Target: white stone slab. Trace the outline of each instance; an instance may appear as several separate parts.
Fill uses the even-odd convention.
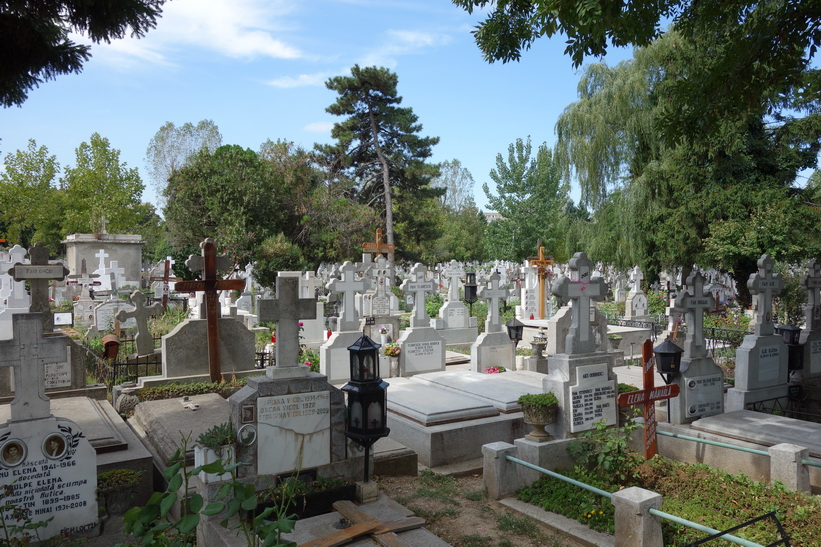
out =
[[[259,474],[279,474],[330,464],[330,392],[323,391],[265,397],[259,397],[257,401],[257,419],[258,425],[257,462]]]
[[[592,429],[595,423],[605,418],[607,425],[615,425],[617,421],[616,389],[612,380],[608,380],[607,364],[581,365],[576,370],[577,384],[570,387],[572,417],[570,423],[570,431],[575,433]]]
[[[691,427],[696,430],[718,434],[737,439],[761,444],[765,446],[771,446],[781,443],[789,443],[808,448],[811,455],[815,457],[821,457],[821,424],[753,411],[745,410],[739,410],[703,418],[692,423]]]
[[[451,392],[463,394],[486,401],[502,412],[515,412],[521,410],[517,400],[523,394],[543,393],[541,386],[532,386],[505,378],[508,373],[488,374],[477,373],[468,371],[452,371],[418,375],[414,377],[417,381],[430,383]]]
[[[487,401],[465,394],[461,394],[447,391],[440,386],[427,382],[422,382],[407,378],[392,378],[387,392],[389,412],[397,414],[426,426],[483,418],[498,415],[499,411]]]

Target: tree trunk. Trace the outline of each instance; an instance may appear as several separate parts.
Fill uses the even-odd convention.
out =
[[[386,209],[385,220],[385,225],[386,243],[390,245],[394,245],[394,237],[392,207],[392,200],[390,183],[389,166],[382,152],[379,140],[379,131],[373,111],[369,106],[369,117],[371,124],[373,142],[377,157],[381,164],[384,196]],[[394,256],[392,252],[386,255],[391,273],[391,284],[393,281],[393,270]]]

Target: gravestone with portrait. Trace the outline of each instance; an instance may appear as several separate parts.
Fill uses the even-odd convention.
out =
[[[617,354],[601,350],[597,345],[595,333],[590,317],[596,301],[603,300],[608,293],[608,287],[603,278],[592,279],[593,264],[584,252],[577,252],[569,262],[569,276],[562,275],[553,285],[552,291],[557,297],[571,302],[571,324],[566,335],[564,353],[548,356],[548,375],[543,382],[544,391],[554,393],[559,401],[559,413],[555,424],[548,427],[552,435],[560,439],[571,437],[579,433],[593,429],[595,423],[604,420],[609,426],[618,422],[616,378],[612,370]]]
[[[680,372],[673,380],[679,387],[679,396],[668,401],[670,423],[687,424],[703,417],[720,414],[724,411],[723,372],[709,355],[704,334],[704,314],[711,309],[714,304],[713,296],[704,292],[704,278],[700,272],[694,272],[686,279],[686,288],[675,297],[675,308],[677,312],[683,314],[687,325],[687,332],[683,347],[684,351],[680,366]]]
[[[465,276],[465,270],[456,260],[452,260],[445,270],[445,275],[448,281],[448,289],[446,301],[440,309],[437,318],[431,319],[431,324],[443,337],[448,345],[465,344],[472,344],[478,336],[478,319],[471,316],[468,307],[459,299],[459,291],[460,279]]]
[[[807,301],[804,308],[805,325],[800,335],[799,342],[802,346],[803,356],[801,368],[793,372],[791,376],[791,383],[799,385],[804,392],[811,393],[821,393],[821,260],[816,258],[809,261],[808,266],[808,271],[801,281],[801,285],[807,291]],[[816,407],[805,409],[809,412],[821,414],[819,406],[821,403],[817,399],[810,404]]]
[[[422,263],[416,263],[410,273],[410,277],[403,282],[400,288],[406,296],[413,296],[413,308],[411,314],[410,327],[402,332],[401,336],[396,340],[400,347],[399,364],[399,376],[406,377],[421,373],[445,371],[445,340],[437,330],[430,326],[430,319],[425,306],[425,294],[436,292],[437,288],[435,281],[427,279],[427,269]]]
[[[757,261],[758,270],[748,278],[747,286],[758,307],[753,334],[747,335],[736,352],[735,385],[726,392],[726,411],[744,410],[749,405],[764,401],[779,401],[786,404],[788,392],[788,352],[781,336],[775,333],[772,310],[772,298],[783,290],[784,283],[780,275],[773,271],[774,261],[769,255],[765,254]]]
[[[45,364],[59,362],[64,359],[66,344],[62,336],[44,336],[42,314],[17,314],[13,320],[13,339],[0,342],[0,366],[14,368],[15,397],[10,406],[10,419],[0,426],[0,480],[12,486],[11,495],[4,498],[3,503],[29,510],[32,522],[46,522],[38,531],[41,540],[59,536],[97,536],[100,531],[96,496],[97,466],[95,452],[85,435],[73,420],[52,416],[50,400],[45,393]],[[21,525],[12,512],[3,512],[7,524]]]
[[[499,308],[501,300],[507,297],[508,291],[500,286],[500,275],[497,271],[490,276],[489,285],[481,287],[478,293],[479,298],[487,301],[488,313],[485,325],[485,331],[479,336],[471,347],[471,371],[476,372],[482,372],[486,369],[493,367],[515,368],[514,345],[501,321]]]

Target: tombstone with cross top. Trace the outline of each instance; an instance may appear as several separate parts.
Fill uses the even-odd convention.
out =
[[[337,383],[349,380],[349,354],[347,347],[353,344],[361,335],[360,317],[355,306],[356,295],[368,289],[370,283],[365,279],[356,279],[356,267],[351,261],[346,261],[339,270],[342,279],[333,279],[327,283],[326,288],[333,294],[338,294],[342,305],[337,322],[337,327],[325,343],[320,346],[320,372],[326,375],[331,383]]]
[[[500,366],[511,369],[515,368],[515,345],[510,339],[501,322],[499,309],[501,300],[507,297],[508,291],[500,286],[500,272],[494,272],[490,277],[488,285],[481,287],[478,293],[479,298],[488,301],[488,315],[485,325],[485,331],[477,337],[475,342],[471,347],[471,371],[476,372],[484,372],[487,368]]]
[[[744,409],[758,402],[769,400],[781,400],[785,403],[788,390],[788,355],[787,348],[780,335],[775,334],[772,313],[772,298],[780,293],[784,285],[780,275],[773,271],[774,261],[765,253],[757,262],[758,270],[750,276],[747,285],[758,306],[758,312],[753,333],[746,336],[736,352],[735,386],[727,391],[726,406],[727,411]]]
[[[137,325],[137,333],[135,336],[135,343],[138,355],[147,355],[154,352],[153,338],[148,325],[148,321],[150,317],[164,314],[164,309],[161,303],[157,302],[149,306],[146,305],[146,296],[140,291],[134,291],[131,296],[131,301],[134,306],[134,310],[120,310],[116,315],[117,321],[123,322],[130,318],[134,318]]]
[[[632,280],[632,286],[626,297],[625,304],[625,319],[632,320],[644,320],[648,319],[648,301],[647,296],[641,287],[644,276],[639,266],[635,266],[632,271],[630,276]]]
[[[478,336],[478,319],[471,316],[469,309],[459,298],[459,289],[460,279],[465,276],[465,271],[461,264],[452,259],[445,273],[449,280],[448,299],[439,310],[438,317],[431,319],[431,323],[447,341],[448,345],[463,344],[472,344]]]
[[[266,374],[272,378],[276,375],[289,374],[305,374],[309,368],[298,362],[300,347],[300,330],[299,323],[301,319],[314,319],[317,313],[316,298],[301,298],[299,294],[299,279],[294,277],[286,277],[279,275],[276,281],[276,299],[263,299],[259,301],[259,317],[261,321],[276,321],[276,367],[268,367]]]
[[[603,300],[607,295],[608,289],[606,281],[602,278],[592,279],[592,263],[585,253],[577,252],[569,262],[571,277],[562,276],[554,285],[552,293],[564,299],[569,299],[572,303],[572,322],[566,339],[565,350],[568,354],[595,352],[595,338],[590,319],[593,302]]]
[[[801,333],[799,341],[803,348],[803,368],[795,373],[801,381],[806,383],[811,377],[815,376],[821,379],[821,260],[815,258],[808,261],[808,270],[801,280],[801,284],[807,293],[807,301],[804,308],[805,326]],[[814,381],[810,387],[814,387],[819,381]]]
[[[445,367],[445,339],[431,325],[425,306],[425,294],[436,292],[437,288],[436,283],[432,280],[426,280],[427,269],[422,263],[417,263],[410,272],[411,276],[402,283],[401,288],[405,294],[413,296],[414,304],[410,324],[410,328],[404,331],[397,341],[400,347],[399,364],[399,376],[408,376],[425,372],[443,371]]]

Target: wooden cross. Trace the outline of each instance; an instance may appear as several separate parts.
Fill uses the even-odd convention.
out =
[[[383,234],[382,229],[380,228],[376,230],[376,237],[374,242],[367,242],[362,245],[363,252],[381,254],[391,254],[395,252],[396,247],[394,244],[382,243]]]
[[[303,544],[299,547],[334,547],[346,544],[361,536],[370,535],[372,540],[380,545],[388,547],[401,546],[405,545],[396,533],[419,528],[425,524],[425,520],[419,517],[413,516],[394,521],[383,522],[372,517],[360,509],[351,501],[344,500],[333,503],[333,508],[340,514],[351,522],[352,526]]]
[[[88,274],[87,271],[86,260],[82,258],[81,265],[81,270],[80,274],[73,274],[66,276],[72,281],[68,281],[67,284],[75,284],[80,285],[83,291],[85,292],[84,296],[90,297],[90,286],[97,286],[101,285],[101,282],[95,280],[99,277],[99,274]]]
[[[219,315],[217,291],[224,290],[242,290],[245,286],[245,281],[240,279],[222,280],[217,278],[217,270],[222,269],[230,269],[234,264],[224,255],[217,257],[215,244],[211,238],[208,238],[201,243],[201,256],[191,255],[186,261],[186,266],[192,271],[201,271],[203,279],[199,281],[180,281],[175,285],[176,290],[184,292],[205,292],[208,353],[210,380],[218,383],[221,379],[219,348]]]
[[[749,277],[747,286],[751,294],[756,297],[758,313],[754,331],[755,335],[772,335],[774,331],[774,325],[772,319],[772,297],[781,293],[784,285],[780,275],[773,272],[774,261],[769,255],[765,254],[757,261],[758,270]]]
[[[554,265],[553,257],[544,255],[544,248],[539,240],[538,245],[538,257],[533,257],[529,258],[529,265],[537,267],[537,272],[539,283],[539,319],[545,319],[545,280],[550,276],[552,272],[549,266]]]
[[[163,309],[167,311],[167,304],[170,290],[169,286],[169,282],[173,281],[176,282],[183,281],[182,278],[171,276],[172,272],[171,268],[174,263],[171,257],[167,257],[164,262],[164,274],[161,276],[151,276],[148,281],[160,281],[163,283],[162,302]]]
[[[151,316],[160,315],[165,311],[160,303],[156,302],[150,306],[145,306],[146,296],[140,291],[134,291],[131,296],[131,302],[135,307],[132,311],[123,310],[117,311],[116,320],[122,323],[131,318],[135,318],[137,325],[137,333],[135,337],[135,343],[138,355],[147,355],[154,352],[153,339],[148,325],[148,321]]]
[[[49,263],[49,250],[38,241],[29,249],[30,265],[16,263],[8,272],[17,281],[29,280],[31,297],[29,310],[33,313],[43,313],[43,331],[49,333],[53,331],[53,315],[50,308],[48,297],[48,289],[50,280],[64,280],[70,271],[62,264],[56,263]]]
[[[430,321],[425,304],[425,294],[438,290],[436,284],[433,280],[425,280],[427,269],[422,263],[416,263],[411,272],[413,279],[409,278],[404,281],[400,287],[404,294],[414,293],[414,305],[410,323],[412,327],[430,327]]]
[[[643,390],[624,393],[619,395],[617,402],[620,407],[627,407],[637,405],[643,405],[644,427],[644,454],[647,461],[657,454],[657,437],[656,432],[657,424],[655,416],[655,401],[669,399],[679,395],[679,387],[676,383],[655,388],[653,370],[654,366],[653,357],[653,348],[651,340],[647,339],[642,346],[642,358],[644,363],[643,376]]]
[[[0,366],[13,366],[14,376],[15,397],[10,408],[12,421],[32,420],[51,416],[49,399],[45,394],[45,375],[44,364],[65,362],[66,356],[66,336],[43,336],[43,314],[38,313],[14,314],[12,318],[13,339],[0,341]]]
[[[805,309],[805,319],[806,327],[810,330],[821,328],[821,260],[815,259],[811,259],[808,264],[809,271],[801,280],[801,284],[807,291],[807,301]]]
[[[286,277],[279,274],[276,280],[276,299],[261,299],[258,304],[258,315],[260,321],[276,321],[276,367],[297,367],[299,354],[299,320],[304,319],[316,319],[316,298],[299,298],[299,285],[300,279],[295,277]]]
[[[497,270],[489,278],[490,287],[484,286],[479,289],[479,298],[488,301],[488,309],[489,313],[485,327],[485,332],[502,332],[502,327],[499,314],[499,302],[507,297],[508,293],[506,289],[500,287],[500,282],[501,276]]]
[[[687,335],[685,340],[684,357],[692,359],[707,356],[707,350],[704,337],[703,317],[705,312],[710,310],[714,304],[714,297],[710,294],[704,294],[704,278],[700,272],[694,272],[686,279],[686,289],[678,294],[674,302],[675,311],[685,314],[685,321],[687,325]]]
[[[591,301],[596,301],[604,299],[608,291],[607,284],[603,278],[591,279],[592,263],[584,252],[577,252],[569,262],[571,277],[562,276],[553,287],[553,294],[567,300],[572,300],[572,320],[566,340],[566,353],[570,354],[591,352],[595,351],[595,342],[590,321]]]
[[[355,276],[356,268],[352,262],[346,261],[340,268],[342,279],[333,279],[326,286],[329,291],[333,293],[342,294],[342,307],[338,320],[337,331],[359,331],[359,318],[355,306],[355,294],[365,291],[368,287],[368,283],[366,279],[355,280]]]

